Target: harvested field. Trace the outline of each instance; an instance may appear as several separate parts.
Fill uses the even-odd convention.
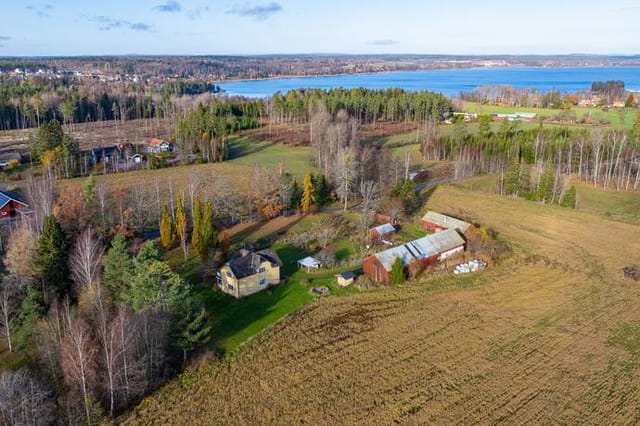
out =
[[[136,424],[490,424],[556,423],[627,424],[640,422],[640,308],[640,285],[619,273],[623,267],[634,263],[640,250],[640,226],[607,220],[596,214],[559,209],[449,186],[438,188],[428,201],[428,208],[456,214],[495,229],[514,249],[513,256],[483,273],[460,277],[442,275],[399,288],[388,288],[342,297],[329,297],[313,303],[250,342],[238,354],[169,385],[141,403],[129,419]]]
[[[152,137],[169,138],[173,130],[170,120],[140,119],[121,122],[117,121],[111,121],[80,123],[64,127],[66,133],[79,143],[80,149],[89,149],[94,147],[111,146],[117,143],[126,142],[137,144],[144,144],[146,138]],[[29,139],[37,133],[37,129],[28,129],[24,130],[0,131],[0,151],[16,151],[29,152]]]

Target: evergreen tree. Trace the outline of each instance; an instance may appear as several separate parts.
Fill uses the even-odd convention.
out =
[[[209,341],[210,337],[211,328],[206,310],[198,306],[199,304],[193,298],[187,302],[183,308],[178,311],[177,316],[172,325],[171,337],[173,345],[183,351],[183,362],[186,362],[188,352],[203,346]]]
[[[168,249],[171,245],[173,241],[173,226],[171,217],[168,210],[168,208],[165,204],[162,209],[160,221],[160,243],[163,248]]]
[[[293,179],[292,187],[291,202],[291,207],[292,209],[296,209],[300,208],[301,204],[302,196],[302,191],[296,179]]]
[[[204,209],[200,223],[200,233],[201,241],[199,254],[203,262],[207,259],[210,254],[217,244],[217,238],[213,224],[213,204],[208,200],[205,204]]]
[[[312,206],[316,199],[314,186],[312,180],[311,175],[305,174],[303,181],[302,194],[301,204],[302,214],[308,214]]]
[[[54,215],[50,215],[45,218],[42,234],[39,241],[37,250],[36,263],[44,286],[49,290],[53,290],[58,297],[62,299],[70,293],[70,286],[68,260],[69,244],[67,238]]]
[[[203,249],[202,244],[203,242],[201,230],[202,215],[201,208],[201,201],[199,196],[196,196],[194,202],[194,206],[192,214],[192,218],[193,224],[191,236],[191,248],[197,253],[201,254]]]
[[[175,223],[176,233],[180,241],[184,256],[184,260],[186,261],[188,257],[188,249],[187,245],[188,231],[188,221],[186,213],[184,209],[182,197],[179,193],[176,204]]]
[[[34,327],[37,321],[44,316],[45,312],[42,292],[34,287],[28,287],[26,290],[26,296],[21,302],[17,317],[15,319],[15,330],[13,334],[13,342],[16,350],[20,350],[28,346],[31,340],[33,333]]]
[[[390,275],[390,280],[391,284],[395,285],[403,283],[406,279],[404,268],[401,260],[398,256],[392,265],[392,269]]]
[[[111,246],[107,253],[104,257],[102,262],[103,266],[103,282],[110,291],[115,301],[121,301],[123,291],[125,291],[131,278],[133,266],[131,257],[129,254],[126,240],[123,234],[116,234],[111,243]]]
[[[321,174],[314,178],[314,191],[316,195],[316,201],[318,206],[323,206],[327,205],[331,202],[330,191],[325,175]]]
[[[572,185],[567,191],[562,199],[561,204],[562,207],[572,208],[576,208],[577,198],[576,190],[575,186]]]
[[[538,190],[536,196],[536,200],[545,203],[551,202],[553,195],[555,177],[554,172],[551,165],[547,165],[544,170],[543,174],[541,175],[540,182],[538,186]]]
[[[44,152],[49,151],[62,146],[65,136],[60,122],[54,119],[43,124],[42,125],[31,145],[32,152],[32,156],[35,160],[39,160]]]

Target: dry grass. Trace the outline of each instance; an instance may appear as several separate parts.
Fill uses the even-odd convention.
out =
[[[89,149],[95,147],[112,146],[118,143],[144,144],[146,138],[152,137],[169,138],[173,131],[170,120],[140,119],[121,122],[117,121],[82,123],[65,126],[65,132],[78,142],[80,149]],[[37,129],[28,129],[24,130],[0,131],[0,150],[5,151],[17,150],[27,152],[29,148],[29,139],[37,133]]]
[[[321,300],[303,309],[252,341],[237,355],[200,373],[194,380],[175,381],[141,404],[131,418],[137,424],[415,424],[575,423],[598,424],[627,424],[640,422],[638,380],[640,376],[640,359],[636,329],[640,316],[640,285],[623,278],[619,268],[636,261],[640,246],[640,226],[611,221],[594,214],[559,209],[472,192],[461,188],[442,187],[432,195],[427,207],[468,217],[495,229],[514,246],[514,257],[478,275],[463,277],[439,276],[419,284]]]

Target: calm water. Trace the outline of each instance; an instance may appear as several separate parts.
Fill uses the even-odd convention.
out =
[[[555,89],[565,92],[572,92],[590,88],[593,81],[622,80],[630,90],[640,90],[640,67],[577,67],[575,68],[478,68],[459,70],[414,71],[336,76],[328,76],[231,82],[224,82],[219,85],[229,94],[251,97],[268,97],[279,91],[283,93],[296,88],[313,88],[328,89],[338,87],[352,88],[359,87],[374,89],[383,89],[391,87],[398,87],[411,91],[430,90],[454,97],[462,91],[470,91],[480,86],[497,85],[507,85],[532,88],[544,91]]]

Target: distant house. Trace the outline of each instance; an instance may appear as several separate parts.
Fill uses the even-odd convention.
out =
[[[242,249],[233,255],[231,259],[223,266],[217,274],[217,285],[220,290],[237,298],[242,298],[266,289],[273,285],[279,284],[280,280],[280,267],[282,263],[276,253],[271,250],[263,250],[255,252]]]
[[[422,221],[424,229],[433,233],[449,229],[455,229],[460,233],[464,234],[473,226],[469,223],[440,213],[429,211],[423,216]]]
[[[414,262],[419,262],[425,267],[434,264],[464,251],[465,241],[455,229],[448,229],[422,238],[384,251],[368,257],[363,260],[363,272],[375,281],[385,283],[389,281],[393,263],[399,258],[406,269]]]
[[[355,278],[355,274],[351,271],[347,271],[337,275],[336,277],[337,279],[337,284],[342,287],[346,287],[354,283]]]
[[[168,152],[172,152],[174,149],[173,143],[169,142],[169,141],[157,138],[148,138],[147,141],[147,152],[157,154]]]
[[[503,120],[512,121],[519,120],[527,122],[533,122],[537,117],[537,113],[521,112],[517,112],[515,113],[497,113],[491,114],[491,117],[496,120]]]
[[[19,152],[15,151],[17,152],[8,152],[0,153],[0,167],[5,167],[9,165],[11,161],[16,161],[19,165],[22,161],[22,156]]]
[[[115,145],[107,147],[92,148],[89,152],[90,160],[92,165],[102,164],[106,163],[109,164],[117,161],[120,157],[120,151],[119,146]]]
[[[15,217],[18,211],[18,210],[27,208],[28,206],[25,202],[20,199],[16,195],[6,191],[0,191],[0,220]]]
[[[370,229],[370,240],[386,239],[393,233],[396,231],[395,227],[390,223],[385,223],[387,224],[380,225],[374,228]]]
[[[305,268],[308,272],[312,269],[319,269],[321,266],[321,262],[318,260],[312,257],[307,257],[305,258],[297,261],[297,263],[300,268]]]

